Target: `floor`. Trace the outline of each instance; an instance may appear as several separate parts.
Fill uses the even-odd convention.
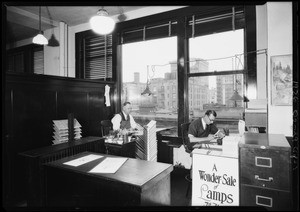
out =
[[[192,185],[185,179],[185,176],[189,174],[189,170],[181,168],[179,169],[174,168],[173,172],[171,174],[171,205],[174,206],[190,206],[191,204],[191,190]],[[190,188],[188,190],[189,185],[190,184]]]

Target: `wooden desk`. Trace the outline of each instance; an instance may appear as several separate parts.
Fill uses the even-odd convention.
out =
[[[110,143],[105,143],[106,150],[107,152],[105,153],[112,155],[120,156],[124,157],[135,158],[135,155],[136,145],[135,141],[132,141],[125,144],[119,145],[120,144]]]
[[[26,164],[27,171],[26,175],[27,179],[27,205],[30,207],[38,207],[44,205],[43,198],[41,198],[42,194],[44,191],[44,175],[43,164],[49,162],[57,160],[61,158],[69,156],[85,151],[91,151],[95,152],[104,153],[105,151],[104,143],[104,139],[99,137],[94,137],[90,136],[76,140],[73,142],[69,142],[35,149],[20,153],[20,156],[24,157]]]
[[[128,158],[126,162],[120,167],[116,173],[112,174],[91,173],[87,172],[97,165],[107,157],[119,157],[115,156],[89,152],[85,152],[77,155],[61,159],[44,165],[45,167],[47,180],[46,185],[45,201],[47,206],[66,207],[94,207],[117,206],[161,205],[170,205],[171,201],[170,194],[170,174],[173,170],[173,166],[169,164],[160,163],[141,160]],[[95,154],[103,156],[103,157],[77,167],[69,166],[62,163],[76,159],[90,154]]]
[[[182,144],[182,138],[178,136],[177,128],[171,128],[173,129],[169,129],[157,132],[158,151],[157,156],[157,161],[160,162],[166,163],[173,164],[173,148],[179,148]]]

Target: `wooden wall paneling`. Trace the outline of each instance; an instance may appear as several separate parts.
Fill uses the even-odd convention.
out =
[[[99,91],[101,92],[90,92],[89,95],[89,106],[88,104],[89,110],[89,120],[90,126],[88,130],[89,135],[96,136],[101,136],[100,123],[101,120],[111,119],[112,117],[113,112],[112,110],[112,106],[107,107],[105,103],[105,98],[103,98],[105,92],[103,91]]]
[[[59,120],[62,119],[68,119],[68,115],[69,113],[73,113],[74,115],[74,119],[77,119],[81,126],[82,134],[81,132],[82,137],[84,137],[88,135],[89,121],[87,117],[89,117],[88,104],[88,93],[86,92],[68,91],[64,91],[66,92],[58,92],[57,99],[57,117]]]
[[[53,126],[52,120],[56,117],[55,98],[55,91],[46,91],[37,87],[35,88],[25,88],[18,90],[14,90],[14,124],[15,136],[17,144],[20,148],[20,151],[23,151],[50,145],[52,144]]]
[[[13,124],[14,138],[11,143],[14,147],[9,151],[12,156],[11,161],[11,175],[13,181],[12,185],[17,197],[23,199],[24,192],[17,192],[26,188],[25,178],[26,174],[26,168],[23,159],[17,153],[35,148],[52,145],[52,137],[53,133],[52,120],[55,115],[55,93],[53,92],[30,88],[14,89],[13,102]]]
[[[5,92],[5,114],[4,112],[5,117],[4,124],[5,122],[3,137],[4,138],[2,144],[2,164],[3,182],[6,182],[2,184],[3,188],[3,198],[4,206],[12,204],[10,202],[12,193],[11,172],[12,162],[11,164],[12,159],[12,155],[10,153],[13,149],[13,145],[11,144],[13,139],[12,118],[13,118],[12,113],[13,115],[12,106],[12,99],[13,91],[10,89],[6,89]]]

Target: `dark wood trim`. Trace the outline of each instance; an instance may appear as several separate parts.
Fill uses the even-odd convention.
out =
[[[244,62],[245,66],[244,69],[247,70],[246,88],[246,92],[244,93],[248,94],[249,89],[255,91],[256,97],[252,96],[252,98],[256,98],[257,96],[257,63],[256,46],[257,42],[256,35],[256,7],[254,6],[245,6],[245,23],[246,21],[245,28],[245,53],[250,52],[255,52],[250,54],[245,54]]]
[[[223,71],[213,72],[197,73],[189,73],[188,76],[189,77],[210,76],[228,75],[240,74],[244,74],[246,72],[243,70],[239,70],[237,71]]]
[[[31,84],[37,84],[35,83],[41,84],[46,83],[50,81],[52,86],[55,85],[61,86],[63,84],[68,85],[68,82],[71,83],[70,86],[72,86],[72,81],[73,82],[81,83],[81,86],[89,88],[93,85],[92,87],[97,87],[100,85],[104,85],[108,84],[108,85],[112,86],[115,84],[112,82],[107,82],[88,79],[80,79],[68,77],[59,76],[45,75],[30,75],[22,73],[6,73],[6,82],[9,83]]]
[[[178,124],[177,129],[180,129],[180,125],[185,122],[189,115],[188,98],[188,80],[187,76],[188,68],[189,63],[185,62],[188,60],[188,40],[186,37],[186,18],[184,17],[180,17],[182,18],[178,18],[178,25],[177,23],[178,31],[177,29],[178,35],[178,44],[177,61],[178,61],[177,65],[177,69],[178,97]],[[180,130],[178,130],[180,136]]]

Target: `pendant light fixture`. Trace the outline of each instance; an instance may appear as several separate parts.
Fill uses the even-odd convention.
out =
[[[97,13],[97,15],[92,17],[90,20],[90,23],[92,30],[101,35],[104,35],[109,34],[113,31],[115,26],[115,22],[112,18],[108,16],[108,12],[102,7]]]
[[[48,45],[48,46],[53,47],[57,47],[59,46],[59,42],[56,38],[54,33],[54,29],[53,20],[48,7],[46,7],[48,13],[49,19],[50,17],[50,22],[52,29],[52,34],[49,40]]]
[[[149,84],[150,84],[149,81],[149,67],[147,64],[147,81],[145,90],[140,94],[143,96],[147,96],[147,95],[149,96],[153,93],[150,91]]]
[[[33,43],[36,44],[42,45],[46,45],[48,44],[48,40],[44,37],[43,32],[41,30],[41,6],[39,6],[39,34],[34,37],[33,39]]]

